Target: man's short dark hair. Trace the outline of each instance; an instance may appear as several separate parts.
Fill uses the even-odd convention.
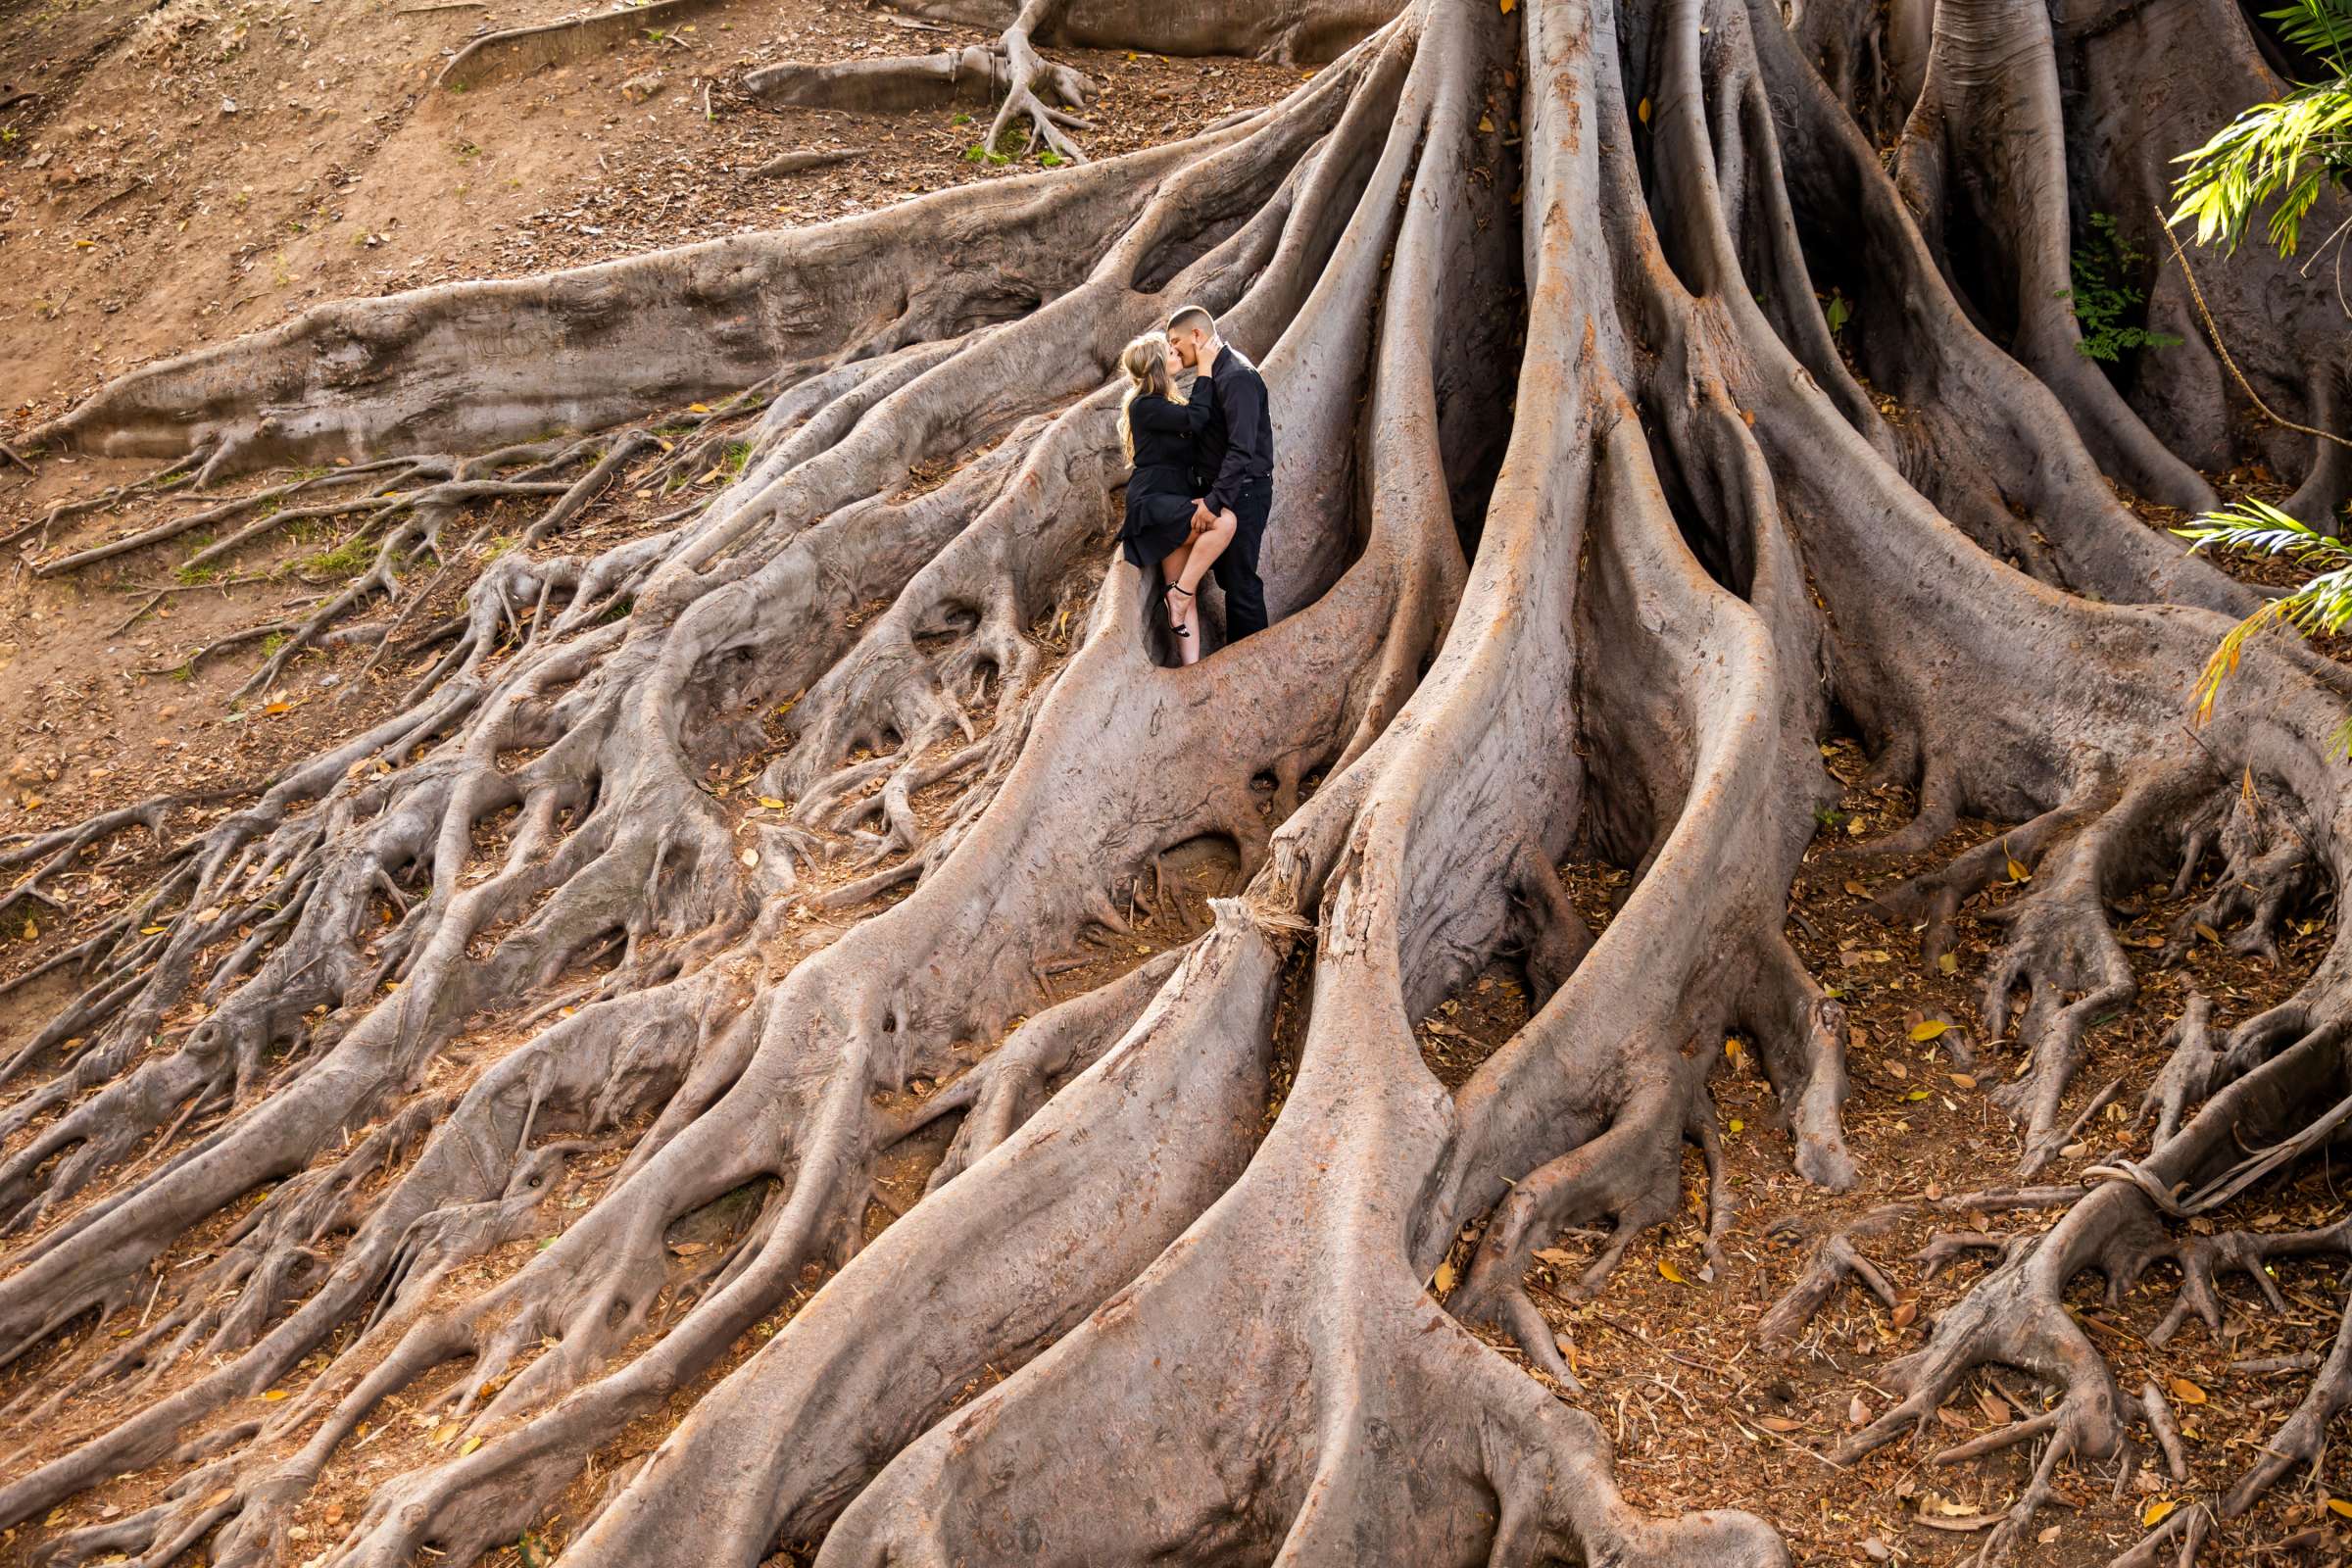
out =
[[[1208,332],[1213,336],[1217,330],[1213,316],[1204,308],[1196,304],[1188,304],[1178,309],[1170,318],[1168,329],[1172,331],[1196,325]]]

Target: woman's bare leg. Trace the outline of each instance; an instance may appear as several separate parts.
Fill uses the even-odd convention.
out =
[[[1197,589],[1198,584],[1233,540],[1237,525],[1236,514],[1227,509],[1219,514],[1209,527],[1194,537],[1185,550],[1175,553],[1188,556],[1178,568],[1180,576],[1172,579],[1189,593]]]
[[[1196,538],[1170,552],[1159,564],[1169,593],[1164,594],[1181,664],[1189,665],[1199,660],[1198,619],[1190,594],[1200,574],[1193,569],[1200,540]],[[1186,580],[1187,571],[1192,571],[1191,581]]]
[[[1182,597],[1170,601],[1181,606],[1185,624],[1192,635],[1179,638],[1186,664],[1198,661],[1201,651],[1196,594],[1199,583],[1232,541],[1236,528],[1236,515],[1229,510],[1220,513],[1208,528],[1194,536],[1185,549],[1169,557],[1173,562],[1179,554],[1186,558],[1176,567],[1169,581],[1183,591]]]

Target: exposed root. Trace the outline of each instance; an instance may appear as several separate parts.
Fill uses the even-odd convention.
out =
[[[993,49],[973,46],[932,55],[850,60],[821,66],[787,62],[762,67],[745,75],[745,89],[755,96],[783,104],[875,112],[957,102],[997,106],[993,120],[975,145],[990,155],[1026,158],[1043,142],[1056,161],[1077,162],[1084,156],[1066,131],[1092,128],[1079,115],[1096,94],[1094,84],[1079,72],[1043,60],[1032,40],[1067,0],[1028,0]],[[1015,152],[1003,140],[1016,116],[1027,122],[1026,142]],[[1059,104],[1049,104],[1041,94],[1050,91]]]
[[[1833,1295],[1849,1279],[1860,1284],[1891,1310],[1900,1305],[1897,1291],[1884,1273],[1851,1246],[1854,1235],[1868,1236],[1884,1231],[1910,1212],[1910,1205],[1896,1204],[1874,1209],[1850,1226],[1823,1238],[1815,1248],[1800,1278],[1767,1310],[1757,1326],[1757,1344],[1784,1348],[1793,1343]],[[1783,1234],[1781,1226],[1767,1227],[1767,1237]]]
[[[1145,154],[934,195],[867,218],[536,278],[339,306],[115,382],[43,437],[179,460],[146,488],[288,462],[352,461],[206,506],[222,564],[294,511],[338,520],[359,570],[294,618],[296,640],[364,635],[407,701],[219,815],[164,800],[0,847],[16,906],[117,831],[174,832],[150,885],[53,962],[74,993],[0,1067],[0,1361],[23,1362],[4,1519],[22,1524],[108,1478],[171,1462],[159,1496],[34,1548],[73,1564],[118,1552],[253,1568],[318,1553],[292,1521],[398,1422],[434,1424],[324,1551],[335,1568],[479,1559],[579,1489],[567,1562],[753,1561],[821,1536],[821,1562],[1605,1561],[1635,1568],[1781,1568],[1784,1548],[1742,1514],[1646,1522],[1623,1507],[1538,1294],[1590,1295],[1702,1170],[1710,1261],[1734,1208],[1710,1081],[1752,1058],[1770,1084],[1799,1176],[1846,1188],[1844,1017],[1785,935],[1836,711],[1921,807],[1878,851],[1926,852],[1965,816],[2020,825],[1884,896],[1941,957],[1962,906],[2005,883],[1980,1050],[2016,1035],[2027,1172],[2095,1125],[2123,1079],[2066,1112],[2088,1028],[2134,994],[2106,904],[2163,872],[2223,877],[2176,935],[2270,954],[2290,911],[2343,878],[2352,822],[2333,738],[2352,678],[2296,646],[2253,648],[2209,726],[2181,729],[2183,689],[2240,591],[2123,511],[2092,459],[2163,481],[2115,398],[2062,368],[2065,334],[2002,293],[2045,283],[2070,172],[2049,146],[1985,136],[1996,91],[2055,135],[2047,19],[1987,0],[1880,34],[1925,104],[1894,175],[1763,0],[1535,0],[1509,9],[1415,3],[1279,106]],[[2161,1263],[2183,1280],[2164,1334],[2222,1313],[2221,1279],[2347,1245],[2342,1225],[2276,1238],[2187,1225],[2340,1143],[2352,1109],[2343,1027],[2352,955],[2343,931],[2299,992],[2223,1035],[2193,1001],[2140,1111],[2156,1130],[2062,1184],[1966,1196],[1968,1207],[2064,1209],[2042,1236],[1941,1235],[1926,1261],[1992,1253],[1842,1459],[1923,1427],[1962,1379],[1995,1361],[2042,1381],[2051,1403],[1941,1457],[2033,1444],[2031,1480],[1984,1544],[1997,1556],[2054,1500],[2059,1471],[2118,1453],[2129,1408],[2068,1293],[2092,1268],[2118,1296]],[[1259,560],[1277,623],[1186,668],[1155,661],[1145,574],[1110,564],[1117,351],[1188,298],[1261,361],[1278,409],[1275,518]],[[1034,48],[1137,17],[1126,0],[938,0],[1005,39],[914,84],[1003,83],[998,119],[1071,158],[1068,82]],[[1451,1090],[1429,1072],[1413,1030],[1468,977],[1522,959],[1535,1013]],[[2239,1508],[2304,1462],[2352,1392],[2346,1328],[2273,1450],[2224,1503]],[[1181,7],[1151,25],[1284,54],[1362,20],[1337,3],[1306,17]],[[1855,1244],[1889,1211],[1825,1240],[1762,1331],[1786,1344],[1846,1279],[1900,1306]],[[623,481],[678,497],[651,531],[591,555],[562,543],[596,496]],[[452,612],[435,590],[490,541],[443,533],[490,495],[536,514]],[[1206,933],[1175,918],[1163,867],[1200,856],[1238,874]],[[1627,895],[1597,934],[1569,906],[1560,865],[1622,867]],[[694,1406],[643,1465],[604,1469],[682,1392]],[[1855,299],[1868,329],[1838,342],[1816,290]],[[713,401],[708,417],[552,439]],[[2004,231],[1979,266],[1955,242],[1971,224]],[[188,517],[91,549],[163,544]]]
[[[433,84],[441,90],[465,90],[517,77],[545,68],[588,58],[644,35],[647,29],[671,29],[693,16],[711,9],[724,0],[653,0],[648,4],[621,12],[588,12],[534,25],[496,30],[472,39],[445,65]]]

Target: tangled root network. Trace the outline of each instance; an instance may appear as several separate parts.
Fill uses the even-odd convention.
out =
[[[2233,426],[2237,396],[2169,273],[2150,314],[2189,342],[2144,367],[2128,400],[2082,354],[2067,302],[2070,209],[2145,214],[2178,148],[2273,88],[2238,8],[1979,0],[1410,0],[1404,7],[1069,4],[1006,15],[1004,124],[1079,150],[1031,35],[1176,51],[1225,39],[1320,66],[1285,101],[1158,149],[940,192],[880,213],[560,272],[331,306],[111,383],[37,439],[215,477],[342,461],[219,521],[322,513],[369,519],[378,566],[292,635],[316,646],[483,497],[540,497],[551,513],[409,647],[437,650],[394,710],[172,842],[137,908],[59,957],[71,999],[0,1061],[0,1354],[12,1367],[0,1506],[47,1563],[463,1565],[563,1520],[526,1561],[753,1564],[790,1544],[824,1563],[1776,1564],[1787,1548],[1746,1513],[1646,1518],[1618,1497],[1604,1442],[1524,1284],[1532,1254],[1572,1226],[1606,1236],[1582,1293],[1681,1203],[1686,1146],[1719,1166],[1709,1083],[1727,1031],[1754,1044],[1804,1179],[1847,1187],[1842,1014],[1783,935],[1789,885],[1833,788],[1820,743],[1854,733],[1919,814],[1863,852],[1919,855],[1966,816],[2014,825],[1885,900],[1936,956],[1957,910],[2019,860],[2034,867],[1984,996],[1987,1035],[2015,1042],[2019,1179],[2052,1157],[2088,1025],[2133,990],[2104,901],[2163,870],[2222,873],[2193,920],[2252,949],[2347,870],[2346,671],[2287,638],[2255,642],[2202,730],[2183,698],[2220,632],[2260,601],[2127,511],[2119,493],[2189,509],[2252,440],[2314,516],[2352,496],[2342,453]],[[2342,1141],[2352,1120],[2352,954],[2342,933],[2297,994],[2226,1031],[2193,1008],[2145,1108],[2155,1128],[1941,1317],[1847,1457],[1906,1434],[1972,1369],[1997,1361],[2041,1381],[2035,1482],[2000,1534],[2029,1523],[2058,1470],[2125,1443],[2123,1396],[2063,1293],[2178,1266],[2184,1313],[2217,1316],[2216,1275],[2352,1246],[2348,1229],[2267,1236],[2189,1222]],[[1278,417],[1269,631],[1176,667],[1151,581],[1111,554],[1119,346],[1193,300],[1263,366]],[[2273,409],[2336,422],[2344,327],[2328,285],[2247,254],[2201,281],[2231,355]],[[563,521],[651,436],[587,436],[694,401],[748,453],[724,491],[600,554],[563,554]],[[1533,1016],[1452,1089],[1425,1066],[1414,1024],[1497,956],[1524,966]],[[2352,1388],[2351,1328],[2223,1509],[2309,1464]],[[1145,960],[1121,935],[1163,915],[1168,858],[1211,849],[1236,874],[1213,915]],[[185,820],[168,799],[0,848],[31,884],[113,834]],[[1567,897],[1572,856],[1630,869],[1622,909],[1595,935]],[[129,1473],[152,1480],[149,1505],[43,1535],[60,1503]],[[1835,333],[1820,304],[1835,289],[1869,330]]]

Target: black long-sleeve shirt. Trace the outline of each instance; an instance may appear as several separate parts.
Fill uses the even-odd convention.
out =
[[[1212,513],[1233,508],[1243,484],[1250,479],[1270,483],[1272,475],[1272,435],[1267,390],[1257,368],[1229,344],[1222,349],[1209,372],[1198,378],[1192,397],[1200,399],[1204,389],[1212,389],[1215,412],[1200,439],[1201,477],[1207,488],[1205,503]]]

